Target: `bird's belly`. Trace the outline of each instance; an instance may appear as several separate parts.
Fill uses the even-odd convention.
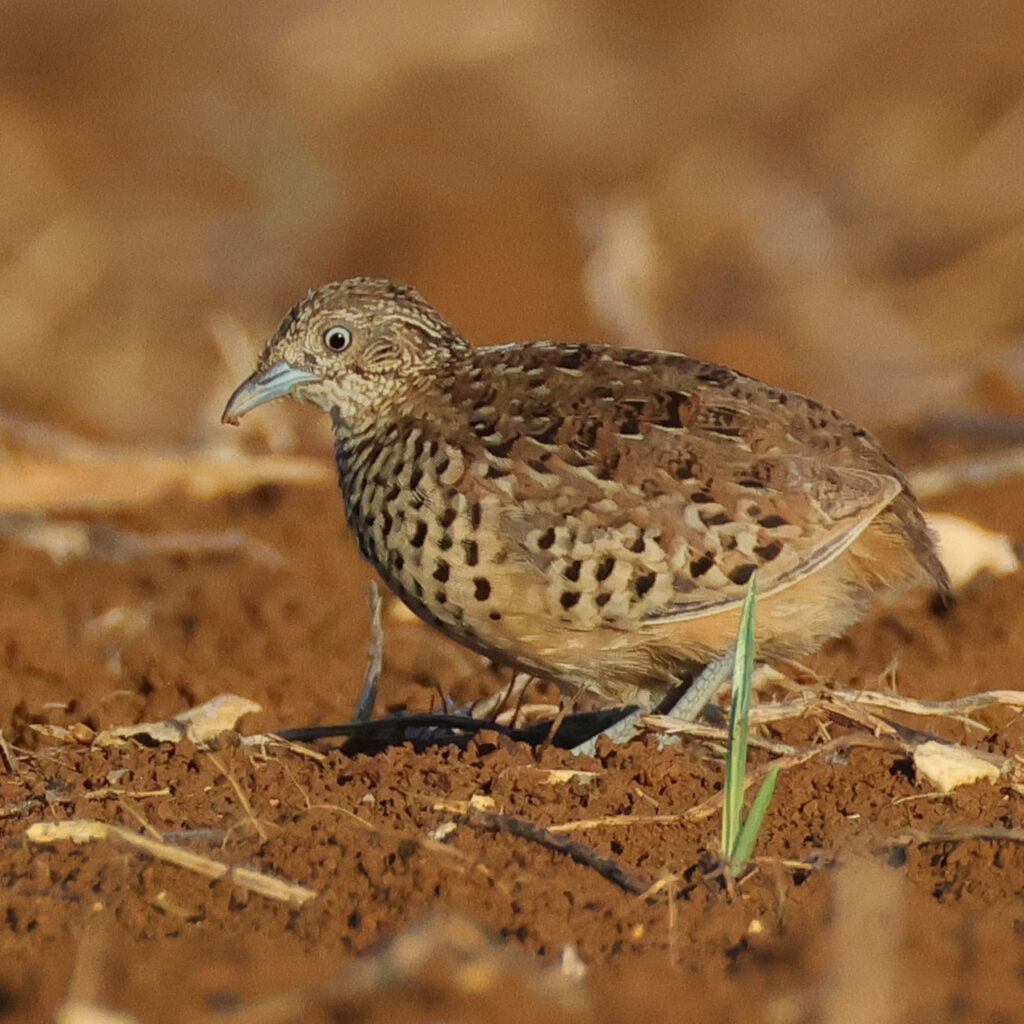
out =
[[[358,502],[348,502],[349,521],[363,555],[380,573],[386,584],[421,618],[455,640],[492,659],[555,682],[567,693],[583,688],[602,701],[653,703],[672,685],[733,645],[738,627],[739,604],[695,616],[649,620],[634,591],[621,614],[609,616],[621,596],[616,585],[611,601],[599,606],[599,593],[559,574],[544,573],[520,541],[501,528],[501,508],[448,488],[442,501],[430,501],[407,488],[362,487]],[[839,557],[791,585],[764,596],[758,604],[756,633],[759,658],[794,657],[812,651],[828,638],[840,634],[863,615],[873,590],[921,575],[920,567],[898,532],[879,521]],[[685,594],[673,594],[674,607],[685,609]],[[636,588],[636,578],[624,579],[622,589]]]

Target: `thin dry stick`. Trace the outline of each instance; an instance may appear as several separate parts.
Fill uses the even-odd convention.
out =
[[[625,814],[603,816],[599,818],[578,820],[548,826],[548,831],[557,834],[563,834],[603,827],[616,827],[620,826],[677,824],[685,820],[685,814],[630,815]]]
[[[684,735],[703,740],[727,743],[729,737],[727,728],[714,726],[698,722],[686,722],[671,716],[649,715],[644,718],[645,723],[667,733]],[[799,753],[800,749],[787,744],[751,734],[748,739],[748,745],[778,755],[790,755]],[[755,709],[751,709],[751,719],[753,719]],[[782,705],[768,705],[773,707]]]
[[[4,766],[9,773],[14,773],[18,771],[18,759],[15,753],[8,743],[4,735],[2,730],[0,730],[0,759],[2,759]]]
[[[988,455],[975,455],[916,470],[908,474],[915,493],[920,499],[930,499],[961,487],[985,485],[1009,478],[1024,476],[1024,446]]]
[[[121,790],[112,785],[105,785],[99,790],[91,790],[87,793],[78,793],[72,798],[68,800],[69,805],[77,800],[105,800],[111,797],[117,797],[121,799],[127,797],[131,800],[141,800],[145,798],[160,797],[169,797],[171,793],[171,787],[166,785],[156,790]]]
[[[625,869],[617,862],[598,853],[592,848],[519,818],[469,808],[460,820],[468,826],[478,830],[512,835],[535,843],[568,856],[577,863],[594,870],[600,875],[626,892],[635,895],[640,895],[649,889],[651,883]]]
[[[503,722],[511,726],[515,725],[516,717],[532,678],[529,674],[516,671],[512,673],[509,683],[500,690],[471,704],[471,713],[474,718],[490,718],[499,723]],[[514,701],[514,707],[508,707]]]
[[[859,726],[867,732],[879,736],[900,737],[900,732],[893,723],[872,713],[868,708],[857,702],[837,703],[823,700],[820,706],[820,711],[830,719],[839,724]]]
[[[551,745],[554,738],[560,729],[568,713],[568,707],[565,701],[561,701],[555,717],[551,722],[547,732],[543,739],[536,749],[536,755],[539,760],[546,749]]]
[[[171,791],[168,787],[154,790],[130,791],[115,787],[104,787],[93,791],[78,792],[63,798],[55,796],[34,795],[17,803],[0,806],[0,819],[16,817],[36,809],[41,804],[45,803],[51,805],[72,804],[80,800],[97,800],[128,797],[134,799],[150,798],[170,795]]]
[[[262,842],[266,842],[269,838],[265,828],[255,813],[248,798],[237,779],[216,755],[211,752],[207,752],[207,756],[218,770],[225,776],[235,793],[246,815],[253,826]]]
[[[909,830],[889,840],[887,845],[901,846],[920,845],[933,845],[947,843],[959,843],[973,841],[1004,841],[1024,845],[1024,829],[1006,828],[995,826],[966,825],[952,828],[941,828],[928,832],[917,830]]]
[[[862,690],[825,690],[791,701],[762,703],[751,708],[749,718],[751,725],[760,725],[826,711],[830,705],[838,705],[848,711],[851,705],[879,708],[918,716],[959,718],[964,714],[995,706],[1024,709],[1024,691],[1010,690],[993,690],[944,701],[931,701],[907,697],[896,694]],[[701,738],[719,739],[725,736],[725,730],[696,723],[683,723],[669,716],[646,716],[645,721],[665,731],[683,733]],[[752,736],[749,743],[757,743],[769,751],[789,754],[797,751],[777,749],[767,741],[759,741]],[[979,723],[960,718],[976,728]]]
[[[241,552],[258,562],[276,568],[286,564],[283,556],[269,545],[248,537],[240,530],[229,530],[218,533],[183,532],[143,535],[121,531],[109,526],[65,519],[55,522],[33,515],[19,514],[11,515],[0,513],[0,536],[11,539],[28,548],[42,551],[58,564],[77,558],[92,558],[117,562],[164,553],[208,554],[217,555]]]
[[[14,459],[0,462],[0,513],[44,514],[57,511],[103,511],[119,507],[137,507],[154,502],[176,488],[203,500],[224,494],[242,492],[267,484],[321,485],[331,479],[330,469],[314,459],[278,456],[234,456],[229,458],[195,454],[186,456],[156,454],[138,450],[129,454],[92,461],[72,461],[54,458]]]
[[[827,691],[826,698],[838,702],[858,703],[922,716],[951,717],[993,706],[1006,706],[1020,709],[1024,708],[1024,691],[1008,690],[993,690],[944,701],[930,701],[871,691],[837,691]]]
[[[159,831],[149,822],[138,808],[134,807],[130,800],[127,800],[122,797],[119,802],[125,812],[135,819],[138,824],[156,841],[163,841]]]
[[[304,744],[285,739],[275,734],[255,734],[241,737],[241,746],[246,747],[259,748],[264,755],[269,757],[265,748],[282,747],[290,752],[315,761],[322,763],[328,760],[328,756]],[[280,762],[284,763],[280,758],[274,758]]]
[[[173,864],[212,879],[226,879],[241,887],[273,899],[301,906],[318,895],[316,890],[241,867],[234,867],[197,853],[134,833],[124,827],[91,819],[72,819],[62,822],[41,822],[30,825],[25,834],[30,843],[48,845],[65,839],[78,843],[116,839],[158,860]]]

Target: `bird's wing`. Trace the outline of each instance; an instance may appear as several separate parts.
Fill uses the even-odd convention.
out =
[[[903,488],[903,481],[873,440],[837,414],[801,396],[771,388],[731,371],[685,359],[661,357],[638,368],[610,360],[610,371],[592,367],[584,379],[570,378],[557,404],[540,388],[526,386],[491,417],[480,432],[482,458],[489,463],[480,486],[502,492],[502,529],[512,541],[514,555],[533,575],[539,570],[549,586],[549,607],[564,620],[585,628],[601,622],[623,626],[698,617],[738,604],[755,570],[763,596],[784,588],[822,567],[848,547]],[[572,348],[566,350],[567,371],[574,372]],[[592,362],[595,350],[582,348]]]

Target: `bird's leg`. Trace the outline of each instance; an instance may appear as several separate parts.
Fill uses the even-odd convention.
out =
[[[720,688],[732,675],[735,656],[735,649],[730,649],[707,664],[693,682],[663,714],[688,722],[695,721],[714,697]],[[637,709],[604,731],[572,749],[573,754],[595,754],[598,740],[602,736],[606,736],[615,743],[627,742],[639,734],[638,722],[646,715],[650,713],[650,709]]]
[[[534,681],[534,677],[527,673],[517,671],[513,671],[508,685],[496,692],[471,704],[470,713],[472,717],[480,719],[492,718],[497,720],[511,712],[511,719],[508,724],[517,725],[516,720],[528,686]]]
[[[696,721],[708,704],[713,700],[721,686],[732,676],[735,658],[735,649],[731,648],[705,666],[698,676],[679,698],[664,714],[688,722]]]

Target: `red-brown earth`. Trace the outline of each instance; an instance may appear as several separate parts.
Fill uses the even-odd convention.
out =
[[[147,538],[176,537],[177,551],[110,558],[117,545],[61,563],[17,540],[0,541],[0,697],[9,764],[0,781],[4,928],[0,934],[0,1020],[44,1020],[73,998],[119,1009],[145,1021],[477,1018],[624,1021],[668,1019],[783,1021],[883,1019],[910,1021],[1015,1020],[1024,994],[1024,848],[1009,838],[940,838],[941,829],[1022,826],[1024,798],[1010,775],[941,794],[916,772],[904,744],[850,721],[813,714],[758,730],[762,736],[809,751],[833,739],[827,751],[784,768],[749,871],[730,892],[717,872],[721,746],[692,739],[660,752],[653,736],[588,758],[515,744],[488,732],[460,748],[396,746],[371,756],[310,756],[285,745],[240,746],[228,737],[211,752],[189,742],[90,746],[88,730],[162,719],[226,691],[257,700],[265,710],[242,720],[244,734],[349,719],[368,655],[367,571],[343,530],[340,496],[333,486],[274,486],[205,501],[172,494],[152,506],[104,516],[104,526]],[[933,700],[1019,686],[1023,575],[979,577],[940,615],[923,599],[885,608],[814,658],[797,678],[804,686],[859,687]],[[500,688],[506,677],[397,612],[389,597],[384,603],[385,665],[377,714],[438,706],[440,693],[460,702]],[[32,823],[98,819],[316,891],[302,907],[168,863],[111,838],[86,844],[33,845],[25,836]],[[464,817],[467,803],[540,826],[577,825],[569,834],[656,888],[644,896],[627,893],[592,868],[525,838],[477,830]],[[884,717],[1007,757],[1021,748],[1024,728],[1006,708],[977,712],[978,729],[947,717]],[[1015,482],[953,493],[942,504],[973,512],[986,525],[1020,533],[1024,488]],[[245,547],[204,553],[178,534],[214,535],[231,529],[245,534]],[[78,741],[55,742],[31,724],[74,726]],[[581,981],[559,972],[567,947],[587,968]],[[770,756],[755,749],[751,766],[761,772]]]

